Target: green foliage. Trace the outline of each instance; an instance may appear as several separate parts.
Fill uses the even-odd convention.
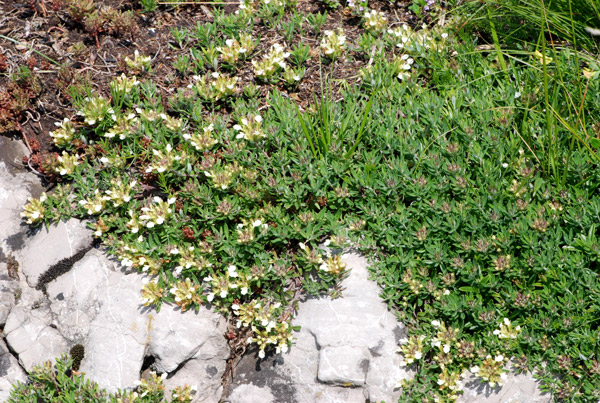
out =
[[[56,359],[56,364],[54,368],[49,361],[35,367],[29,375],[28,382],[14,385],[7,403],[33,403],[46,402],[79,403],[83,402],[90,403],[121,403],[138,402],[142,403],[179,402],[191,402],[192,396],[192,390],[189,386],[175,388],[172,393],[171,399],[167,400],[164,395],[164,387],[162,383],[164,378],[153,373],[148,380],[142,380],[139,387],[133,392],[120,391],[112,395],[99,388],[97,384],[86,379],[84,375],[78,373],[72,368],[73,360],[64,354],[62,357]]]
[[[158,1],[156,0],[140,0],[140,4],[145,12],[149,13],[155,11],[158,7]]]

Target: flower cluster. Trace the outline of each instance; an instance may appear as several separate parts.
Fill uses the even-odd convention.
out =
[[[500,326],[500,329],[493,330],[493,334],[498,336],[501,339],[516,339],[521,331],[521,327],[518,325],[514,328],[511,322],[508,318],[504,318],[503,322]]]
[[[96,189],[93,196],[84,198],[78,202],[83,208],[87,210],[87,214],[92,215],[96,215],[101,213],[105,205],[105,201],[107,200],[103,197],[98,189]]]
[[[311,264],[320,265],[324,263],[323,259],[321,255],[316,249],[312,249],[304,243],[300,243],[299,245],[300,249],[304,251],[305,257],[307,261]]]
[[[248,295],[250,288],[248,276],[243,273],[238,273],[236,265],[231,265],[227,267],[227,273],[221,276],[213,275],[205,277],[203,281],[210,283],[211,289],[207,296],[207,301],[212,302],[217,295],[222,299],[227,298],[233,290],[239,290],[239,293],[243,296]]]
[[[153,228],[154,226],[163,224],[168,217],[172,214],[172,210],[171,205],[175,203],[176,199],[174,198],[169,198],[165,203],[160,197],[156,196],[152,199],[153,203],[148,206],[141,209],[144,214],[140,215],[139,219],[144,226],[148,228]]]
[[[110,89],[112,94],[123,96],[131,93],[134,88],[139,85],[139,82],[135,76],[128,78],[123,72],[120,77],[113,80],[110,84]]]
[[[281,304],[277,302],[264,305],[260,302],[251,302],[244,304],[234,304],[232,307],[234,314],[238,317],[236,325],[239,328],[246,328],[250,327],[255,335],[248,339],[248,343],[256,343],[259,347],[259,357],[264,359],[265,353],[265,349],[270,345],[275,345],[276,353],[287,352],[292,339],[291,330],[288,323],[278,321],[279,312],[281,308]]]
[[[35,199],[31,197],[28,198],[28,201],[25,205],[21,213],[21,217],[27,218],[26,219],[27,224],[35,224],[41,221],[45,217],[44,215],[46,210],[43,203],[48,199],[46,193],[42,193],[39,199]]]
[[[275,323],[274,326],[266,329],[260,329],[256,326],[251,326],[254,333],[253,337],[249,338],[249,342],[255,342],[259,348],[259,358],[265,358],[265,349],[270,345],[274,345],[276,349],[276,353],[287,352],[292,341],[291,330],[287,322],[279,322]]]
[[[205,126],[199,131],[192,134],[184,134],[183,138],[189,142],[197,151],[202,152],[209,150],[213,146],[219,142],[211,136],[214,130],[213,124],[208,124],[210,125]]]
[[[63,150],[62,155],[57,156],[57,163],[54,167],[55,172],[60,174],[61,176],[70,175],[74,173],[75,167],[79,165],[79,163],[77,155],[71,155],[64,151]]]
[[[425,26],[419,31],[414,31],[411,27],[405,24],[387,31],[392,41],[398,48],[415,55],[420,55],[424,52],[431,49],[440,52],[444,49],[443,45],[448,35],[447,33],[441,33],[441,42],[437,42],[434,36],[429,29]]]
[[[132,59],[126,56],[124,60],[128,68],[137,73],[140,73],[149,71],[151,67],[151,56],[145,56],[141,55],[137,49],[134,52],[134,58]]]
[[[342,260],[340,255],[331,255],[321,264],[320,268],[321,270],[332,274],[336,276],[339,276],[345,273],[346,269],[346,264]]]
[[[268,224],[263,224],[261,220],[255,220],[250,223],[246,222],[241,223],[237,225],[238,243],[243,244],[249,243],[254,240],[255,234],[255,229],[259,228],[265,233],[268,228]]]
[[[75,135],[75,128],[71,120],[66,118],[61,122],[57,122],[53,123],[59,128],[54,131],[50,131],[49,134],[53,139],[55,145],[62,148],[68,147],[71,143]]]
[[[147,278],[143,279],[142,297],[142,304],[145,306],[149,306],[158,304],[161,300],[164,295],[164,289],[158,284],[158,279],[150,280]]]
[[[254,50],[255,43],[251,35],[247,34],[241,34],[239,41],[235,39],[226,39],[226,47],[217,47],[217,51],[219,51],[224,62],[235,65],[241,57],[243,59]]]
[[[334,60],[341,56],[343,52],[345,46],[346,38],[345,34],[342,28],[338,28],[337,31],[328,30],[324,32],[324,36],[320,43],[320,47],[325,56],[326,56],[332,60]]]
[[[287,68],[284,72],[282,76],[284,82],[289,86],[293,86],[299,82],[301,81],[305,74],[305,69],[303,68],[299,68],[295,69],[291,68]]]
[[[490,387],[494,387],[497,385],[502,385],[502,382],[508,378],[503,368],[505,363],[505,358],[502,354],[497,354],[493,359],[491,355],[487,355],[483,363],[479,366],[474,366],[469,370],[473,373],[476,374],[483,379],[489,383]]]
[[[116,118],[114,110],[110,105],[110,101],[105,98],[100,96],[95,96],[91,98],[86,97],[84,106],[82,110],[77,112],[77,114],[84,117],[84,122],[91,126],[92,126],[103,121],[108,117],[114,121]]]
[[[135,180],[128,183],[124,183],[119,177],[115,177],[110,180],[111,188],[105,191],[106,196],[104,196],[104,200],[108,201],[112,201],[114,207],[118,207],[130,201],[132,197],[133,190],[137,183]]]
[[[160,270],[162,266],[160,262],[156,259],[151,257],[140,251],[136,247],[126,244],[122,244],[117,250],[117,254],[122,266],[135,268],[151,274],[152,275],[156,275]]]
[[[284,51],[284,47],[277,43],[271,46],[270,50],[260,61],[252,60],[252,64],[254,68],[254,72],[257,78],[266,81],[282,70],[286,70],[287,65],[285,60],[289,57],[290,53]]]
[[[152,152],[154,156],[153,160],[146,168],[145,172],[150,173],[161,173],[173,170],[176,163],[183,164],[187,160],[187,156],[184,151],[178,152],[174,151],[171,144],[166,144],[164,151],[159,149],[153,149]]]
[[[137,116],[132,112],[128,112],[117,116],[115,124],[111,128],[105,132],[104,137],[109,138],[114,138],[118,137],[120,140],[124,140],[131,135],[136,132],[139,127],[139,120]]]
[[[211,179],[214,188],[224,190],[229,188],[235,176],[239,172],[239,168],[236,164],[232,164],[223,166],[219,164],[218,165],[214,165],[210,171],[204,171],[205,176]]]
[[[236,90],[236,85],[238,81],[238,77],[230,77],[224,74],[217,72],[213,72],[204,76],[192,76],[196,81],[195,85],[189,85],[188,88],[195,88],[199,96],[209,102],[217,102],[225,99],[235,94]]]
[[[384,30],[386,26],[387,22],[387,18],[383,12],[375,10],[368,10],[363,16],[365,28],[370,31],[376,32],[380,32]]]
[[[241,119],[239,124],[234,125],[234,130],[238,131],[236,138],[240,139],[244,139],[253,142],[265,137],[266,135],[262,128],[262,116],[258,115],[250,115]]]
[[[154,372],[152,371],[147,379],[142,379],[136,382],[137,386],[137,390],[142,398],[149,394],[151,395],[160,394],[164,393],[164,381],[168,375],[165,373],[159,376]]]
[[[450,352],[450,349],[457,339],[458,329],[450,327],[446,328],[445,324],[436,320],[431,322],[434,327],[438,329],[437,335],[431,341],[431,345],[440,349],[446,354]]]
[[[187,310],[190,305],[199,305],[202,303],[201,290],[201,286],[196,284],[192,284],[192,283],[189,277],[183,281],[178,281],[175,286],[170,289],[170,292],[174,297],[175,302],[183,311]]]
[[[192,402],[193,396],[196,392],[196,388],[188,386],[187,384],[182,387],[178,386],[173,389],[171,393],[171,402],[177,402],[187,403]]]
[[[408,54],[404,54],[394,59],[394,63],[397,67],[398,72],[397,79],[403,80],[410,77],[410,71],[412,68],[414,61]]]
[[[400,365],[405,366],[412,364],[415,360],[419,360],[424,357],[425,338],[424,334],[417,336],[412,336],[407,339],[400,340],[401,347],[398,351],[403,355],[403,359]]]
[[[179,276],[184,269],[186,270],[190,269],[201,270],[212,267],[212,263],[205,257],[196,253],[194,246],[190,246],[179,254],[178,263],[178,267],[176,265],[174,275]],[[171,253],[174,254],[172,249]]]
[[[438,378],[437,382],[440,391],[448,390],[450,392],[446,397],[447,400],[453,401],[457,399],[464,387],[462,380],[465,376],[465,372],[451,372],[446,368],[444,368]]]

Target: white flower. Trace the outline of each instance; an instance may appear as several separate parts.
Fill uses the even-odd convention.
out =
[[[432,325],[437,328],[438,327],[441,325],[440,321],[436,320],[432,320],[434,321],[431,321],[431,325]]]
[[[481,369],[477,366],[473,366],[472,368],[471,366],[470,372],[474,373],[478,373],[480,370]]]

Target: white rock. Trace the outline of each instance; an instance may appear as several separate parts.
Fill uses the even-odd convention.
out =
[[[0,136],[0,247],[8,257],[9,252],[21,249],[27,228],[20,215],[28,197],[37,197],[41,194],[42,190],[39,178],[34,174],[24,169],[18,169],[22,157],[28,153],[22,142],[10,140],[5,137]]]
[[[221,315],[202,306],[197,313],[193,309],[183,312],[170,306],[164,306],[159,313],[151,313],[152,320],[150,325],[149,342],[149,354],[155,357],[155,369],[162,373],[169,373],[173,371],[183,362],[194,357],[201,356],[205,359],[211,359],[217,356],[224,362],[228,357],[229,351],[224,336],[226,329],[226,322]]]
[[[20,304],[13,308],[9,315],[4,329],[7,344],[18,354],[19,361],[24,368],[29,372],[37,364],[49,360],[54,362],[55,358],[68,351],[68,344],[58,330],[48,325],[48,321],[50,318],[50,312],[48,308],[44,306],[34,309]]]
[[[272,393],[268,387],[259,387],[252,384],[245,385],[240,385],[234,389],[228,398],[229,403],[254,403],[258,402],[265,403],[274,403],[276,402],[275,398]]]
[[[111,262],[98,251],[92,251],[96,256],[77,265],[77,270],[85,264],[94,264],[98,271],[94,278],[102,278],[95,290],[96,306],[99,306],[98,311],[89,325],[86,339],[83,343],[85,350],[85,356],[81,364],[80,370],[102,387],[112,392],[119,388],[132,389],[139,376],[145,354],[148,337],[149,320],[146,314],[140,312],[141,300],[142,276],[136,273],[125,275],[121,272],[114,272],[110,270]],[[75,293],[75,299],[79,298]]]
[[[18,361],[12,356],[4,342],[0,339],[0,401],[7,401],[13,384],[20,382],[26,382],[28,377],[19,365]]]
[[[225,360],[220,356],[212,359],[205,359],[201,358],[189,360],[171,376],[165,380],[165,387],[166,393],[169,397],[171,392],[175,387],[187,385],[197,388],[193,399],[193,403],[201,402],[204,403],[215,403],[219,402],[223,390],[221,384],[222,377],[225,370]],[[217,347],[214,354],[218,354],[221,351]],[[229,350],[225,354],[229,356]]]
[[[507,402],[516,403],[544,403],[552,401],[552,396],[548,393],[542,393],[539,387],[539,381],[535,380],[531,374],[521,374],[509,373],[507,378],[500,387],[491,388],[477,377],[468,372],[465,381],[464,393],[456,401],[460,403],[503,403]]]
[[[20,269],[25,275],[28,283],[33,287],[37,286],[39,277],[44,273],[52,266],[64,258],[70,258],[92,244],[92,231],[86,228],[82,221],[76,219],[72,219],[66,222],[60,222],[47,228],[43,227],[38,228],[36,233],[30,238],[26,239],[26,246],[14,255],[20,264]]]
[[[109,275],[115,271],[114,263],[109,260],[100,252],[96,250],[91,250],[81,260],[74,264],[70,271],[62,275],[47,285],[47,293],[50,303],[50,307],[54,315],[58,320],[56,325],[60,328],[62,333],[74,343],[78,343],[86,337],[89,331],[91,322],[96,318],[104,303],[102,297],[107,293],[99,294],[105,290],[105,282]]]
[[[324,347],[319,352],[318,381],[325,383],[336,384],[340,386],[364,386],[369,365],[370,356],[366,348],[346,346],[337,346],[333,347]]]

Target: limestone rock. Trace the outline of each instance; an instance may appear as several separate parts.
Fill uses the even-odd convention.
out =
[[[0,250],[4,250],[6,255],[23,247],[26,233],[29,228],[23,221],[20,214],[24,205],[29,197],[37,197],[41,194],[42,190],[39,177],[23,168],[18,168],[21,164],[22,157],[28,153],[23,143],[0,136]]]
[[[173,374],[168,376],[165,382],[166,395],[170,396],[171,392],[175,387],[187,385],[197,389],[194,396],[193,403],[201,402],[204,403],[215,403],[219,402],[223,390],[221,384],[222,377],[225,370],[225,361],[222,356],[217,356],[211,359],[194,358],[186,362]],[[221,352],[217,349],[214,354],[217,355]],[[229,351],[227,351],[225,356],[229,356]]]
[[[168,395],[173,388],[187,384],[197,390],[193,402],[217,403],[222,393],[221,381],[230,352],[224,336],[227,327],[225,319],[220,315],[202,306],[197,313],[192,310],[184,312],[169,306],[164,306],[159,313],[150,313],[148,354],[156,358],[153,366],[156,371],[170,374],[165,383]]]
[[[507,402],[516,403],[544,403],[552,401],[552,396],[548,393],[542,393],[539,387],[539,381],[535,380],[531,374],[516,374],[511,372],[501,386],[491,387],[472,374],[468,373],[465,383],[464,394],[456,401],[462,403],[503,403]]]
[[[319,354],[318,381],[325,383],[336,384],[340,386],[364,386],[369,365],[369,361],[370,357],[367,349],[363,348],[348,346],[330,346],[320,349]]]
[[[60,328],[62,333],[74,343],[79,343],[87,336],[91,323],[102,309],[103,303],[101,296],[106,294],[101,294],[105,287],[105,281],[109,275],[115,271],[114,264],[105,257],[97,250],[92,250],[76,263],[68,273],[62,275],[47,285],[47,293],[51,310],[58,322],[56,325]]]
[[[4,402],[8,399],[12,385],[18,382],[27,382],[27,375],[19,365],[18,361],[12,356],[4,342],[0,339],[0,401]]]
[[[149,331],[149,355],[154,356],[156,360],[154,365],[157,371],[164,373],[171,373],[182,363],[192,358],[201,358],[205,360],[210,360],[218,357],[224,364],[229,355],[229,349],[223,335],[226,330],[226,322],[222,316],[204,307],[200,308],[198,312],[191,310],[183,312],[179,309],[175,309],[166,305],[160,312],[151,314],[152,319]]]
[[[20,264],[21,270],[25,275],[27,280],[31,287],[37,287],[40,275],[45,273],[54,265],[63,259],[72,257],[89,247],[92,243],[92,231],[86,228],[84,222],[76,219],[72,219],[66,222],[60,222],[49,227],[50,228],[39,227],[34,235],[26,240],[26,246],[15,255]]]
[[[267,388],[261,388],[256,386],[252,384],[245,384],[237,387],[231,394],[227,400],[231,403],[253,403],[257,402],[268,403],[275,403],[276,401],[271,391]]]
[[[140,311],[141,301],[142,276],[136,273],[125,274],[119,271],[110,270],[113,263],[99,251],[93,251],[90,258],[78,263],[74,275],[79,277],[79,269],[84,273],[90,270],[84,267],[88,264],[92,264],[96,271],[89,283],[82,285],[82,290],[91,290],[92,284],[99,280],[94,291],[95,302],[88,305],[86,311],[90,318],[92,310],[97,310],[90,323],[86,338],[82,343],[85,348],[85,356],[81,364],[80,371],[84,372],[102,387],[112,392],[119,388],[132,389],[139,377],[145,354],[148,337],[148,316]],[[77,293],[73,295],[77,305],[85,308]]]
[[[23,304],[20,304],[13,308],[8,317],[4,330],[6,337],[6,341],[10,346],[18,355],[20,364],[28,371],[31,371],[34,366],[45,361],[50,361],[54,362],[55,358],[68,351],[68,344],[58,330],[48,325],[48,320],[50,317],[50,312],[48,307],[44,306],[37,308],[31,309]]]

